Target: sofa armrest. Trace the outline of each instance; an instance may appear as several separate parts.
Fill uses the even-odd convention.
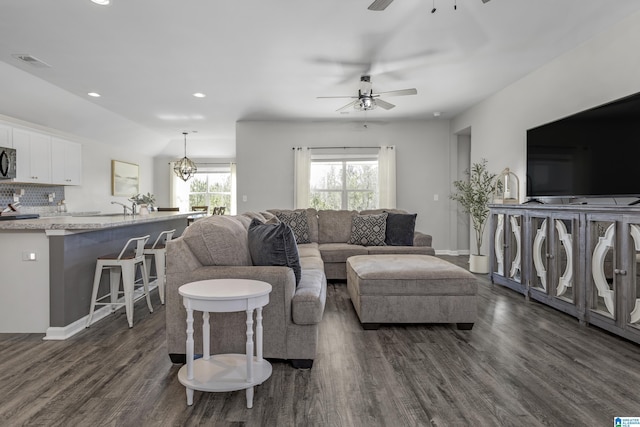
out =
[[[414,232],[414,246],[427,246],[431,247],[432,245],[432,236],[418,231]]]
[[[322,319],[324,311],[326,298],[326,278],[323,270],[302,270],[302,278],[295,292],[292,302],[292,312],[293,322],[298,325],[311,325],[320,323]]]

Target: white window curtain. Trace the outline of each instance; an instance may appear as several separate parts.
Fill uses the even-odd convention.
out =
[[[378,160],[379,208],[396,208],[396,153],[395,146],[382,146],[379,151]]]
[[[170,206],[179,208],[181,212],[190,212],[189,199],[189,181],[186,182],[176,175],[174,171],[175,162],[170,162],[169,165],[170,187]]]
[[[294,150],[294,209],[308,208],[310,199],[310,175],[311,153],[308,147],[296,147]]]

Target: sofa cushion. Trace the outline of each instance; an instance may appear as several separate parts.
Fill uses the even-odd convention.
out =
[[[276,217],[281,221],[286,224],[292,229],[298,244],[302,244],[311,243],[309,226],[306,211],[281,211],[276,213]]]
[[[386,229],[385,244],[392,246],[413,246],[414,242],[415,225],[417,214],[401,214],[389,212],[386,221]]]
[[[187,245],[202,265],[248,266],[252,265],[247,239],[247,231],[243,225],[236,217],[223,215],[214,215],[197,220],[184,230],[183,236]]]
[[[350,238],[348,243],[369,246],[381,246],[385,245],[387,212],[381,214],[361,215],[357,215],[352,218],[352,225]]]
[[[253,265],[264,266],[286,266],[293,269],[296,280],[296,285],[300,284],[301,270],[299,256],[294,235],[292,229],[286,224],[282,222],[274,223],[262,223],[258,218],[254,218],[251,222],[248,231],[248,245]]]
[[[348,242],[351,235],[352,218],[357,215],[357,211],[341,210],[318,210],[318,224],[319,230],[318,239],[318,243],[344,243]]]
[[[322,260],[326,263],[345,263],[348,257],[358,255],[367,255],[369,252],[367,248],[363,246],[344,243],[327,243],[318,245],[322,256]]]
[[[321,258],[321,253],[320,253],[318,244],[314,242],[306,244],[298,244],[298,250],[300,258],[305,257],[316,257]]]

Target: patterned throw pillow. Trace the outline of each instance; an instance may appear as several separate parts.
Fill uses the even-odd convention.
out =
[[[290,211],[286,212],[280,212],[276,213],[276,217],[281,221],[291,227],[295,236],[297,244],[311,243],[309,225],[306,213],[305,211]]]
[[[382,214],[362,215],[357,215],[352,218],[352,226],[349,244],[357,244],[367,246],[385,246],[385,244],[387,212]]]

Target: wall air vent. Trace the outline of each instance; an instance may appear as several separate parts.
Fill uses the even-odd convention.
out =
[[[49,68],[52,67],[48,64],[38,59],[33,56],[26,54],[16,54],[11,56],[31,66],[38,68]]]

